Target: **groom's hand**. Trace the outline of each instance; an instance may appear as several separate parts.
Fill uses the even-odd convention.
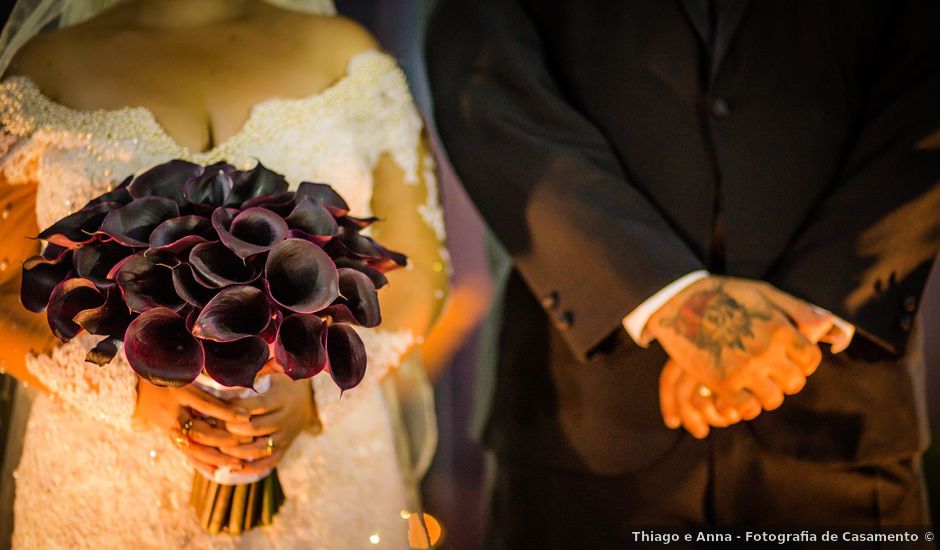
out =
[[[785,395],[798,393],[821,360],[821,352],[816,343],[832,328],[832,316],[763,282],[743,279],[711,276],[694,283],[673,298],[650,318],[647,328],[684,372],[720,402],[739,405],[742,419],[754,418],[753,396],[764,410],[773,410],[781,405]],[[664,405],[664,419],[669,427],[679,427],[683,419],[678,405],[671,409]]]

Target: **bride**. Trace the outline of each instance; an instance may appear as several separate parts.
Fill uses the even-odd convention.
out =
[[[0,90],[0,298],[0,360],[6,371],[39,391],[30,414],[17,470],[13,544],[14,548],[407,548],[407,511],[415,509],[413,476],[403,451],[391,374],[404,378],[398,366],[428,330],[443,302],[447,263],[433,167],[403,73],[360,26],[334,14],[330,0],[111,0],[20,0],[4,33],[0,72],[6,68]],[[409,268],[389,274],[390,285],[379,292],[384,320],[381,329],[360,331],[370,357],[366,380],[341,398],[328,376],[297,382],[276,374],[270,391],[263,396],[225,403],[195,388],[161,388],[137,379],[121,355],[103,369],[82,360],[93,342],[81,337],[63,345],[52,341],[43,318],[27,313],[17,302],[19,263],[39,248],[27,238],[133,174],[176,157],[205,165],[225,160],[244,170],[261,161],[296,185],[303,180],[329,182],[348,200],[353,214],[384,219],[373,227],[376,239],[409,255]],[[250,474],[277,465],[286,501],[271,524],[239,535],[205,533],[188,503],[194,464],[207,469],[228,465]],[[183,445],[171,438],[191,409],[212,417],[212,423],[196,419]],[[55,20],[61,28],[36,35]]]

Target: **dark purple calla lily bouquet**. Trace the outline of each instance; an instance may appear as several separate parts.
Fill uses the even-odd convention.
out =
[[[352,217],[346,201],[327,184],[304,182],[292,193],[285,178],[259,164],[243,172],[224,162],[205,167],[176,159],[130,178],[38,234],[48,244],[42,253],[23,262],[22,304],[32,312],[46,310],[50,330],[65,343],[83,331],[102,337],[85,360],[104,366],[114,358],[122,342],[127,361],[141,378],[160,386],[183,386],[206,376],[219,386],[253,388],[259,373],[272,355],[283,373],[298,381],[327,371],[342,392],[357,386],[366,372],[366,352],[353,326],[374,327],[382,322],[376,291],[387,283],[384,272],[405,265],[407,259],[360,233],[376,220]],[[278,493],[276,475],[268,483],[274,496]],[[248,529],[255,523],[239,519]],[[269,495],[259,492],[259,502]]]

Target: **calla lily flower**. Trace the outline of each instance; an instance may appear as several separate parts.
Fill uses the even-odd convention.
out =
[[[327,324],[322,318],[313,314],[292,314],[285,317],[280,325],[274,345],[275,358],[285,374],[295,380],[312,377],[324,369],[328,363],[328,359],[326,347],[327,341]]]
[[[212,224],[224,245],[242,259],[266,252],[273,246],[287,237],[289,228],[285,220],[271,210],[259,207],[253,207],[240,212],[236,209],[222,208],[217,209],[212,215]]]
[[[177,312],[185,303],[175,292],[172,279],[172,268],[156,263],[146,253],[138,253],[125,260],[116,271],[115,279],[130,310],[136,312],[143,312],[156,307],[166,307]]]
[[[38,254],[26,260],[22,266],[22,279],[20,291],[20,300],[23,306],[28,310],[35,313],[41,312],[46,308],[53,290],[56,286],[67,278],[72,270],[72,260],[73,250],[65,249],[56,257],[51,259]]]
[[[333,262],[325,252],[314,244],[302,239],[291,238],[280,242],[271,249],[265,265],[265,283],[273,301],[291,312],[304,313],[313,313],[324,309],[339,296],[338,274]]]
[[[270,350],[268,343],[258,336],[250,336],[227,342],[218,342],[204,339],[202,343],[205,353],[205,371],[214,380],[223,386],[252,388],[257,375],[269,358]]]
[[[187,329],[183,318],[176,312],[166,308],[158,307],[145,312],[129,324],[124,336],[124,349],[128,362],[141,378],[159,386],[179,387],[192,383],[203,369],[205,362],[205,353],[202,345]]]
[[[219,288],[234,284],[242,284],[249,283],[257,279],[261,274],[261,269],[256,267],[253,262],[247,263],[218,241],[197,244],[191,250],[188,258],[196,278],[204,285]]]
[[[202,172],[202,166],[181,160],[172,160],[172,161],[156,166],[142,173],[132,180],[127,187],[128,194],[135,199],[151,196],[162,197],[169,199],[178,204],[183,203],[183,185],[189,180]]]
[[[64,281],[55,287],[50,296],[47,312],[47,321],[54,335],[62,341],[67,342],[76,336],[82,330],[80,325],[73,320],[83,311],[97,308],[103,305],[106,300],[105,296],[96,288],[93,282],[86,279],[72,278]]]
[[[154,196],[150,196],[134,200],[125,206],[109,211],[102,222],[98,233],[108,236],[124,246],[146,248],[151,234],[156,227],[166,220],[178,217],[180,212],[178,204],[170,199]]]
[[[195,336],[201,339],[223,342],[230,342],[261,333],[270,323],[272,312],[266,294],[254,286],[238,285],[225,288],[209,301],[196,319],[192,331]]]
[[[329,369],[331,376],[336,384],[343,392],[353,388],[359,384],[365,375],[367,361],[365,348],[361,339],[351,326],[343,323],[334,323],[327,329],[327,348],[329,359]]]

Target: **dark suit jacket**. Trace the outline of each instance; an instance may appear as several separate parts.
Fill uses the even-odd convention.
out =
[[[513,258],[515,270],[507,293],[495,401],[488,436],[491,445],[520,459],[606,473],[637,470],[663,454],[680,436],[662,426],[656,393],[657,376],[666,357],[660,348],[637,348],[620,328],[621,319],[650,295],[682,275],[697,269],[766,281],[837,314],[858,327],[856,340],[848,353],[829,356],[803,392],[752,423],[756,436],[772,451],[824,462],[860,462],[913,454],[923,445],[923,425],[915,403],[919,381],[903,361],[919,299],[940,239],[940,5],[931,1],[716,0],[711,26],[702,2],[685,0],[441,0],[429,24],[426,47],[438,128],[455,167],[486,221]]]

